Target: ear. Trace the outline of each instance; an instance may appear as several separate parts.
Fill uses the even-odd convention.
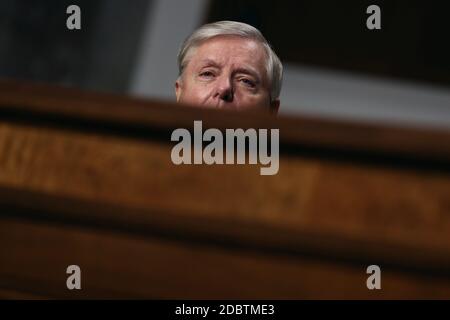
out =
[[[180,78],[178,78],[175,83],[175,87],[176,101],[179,102],[181,95],[182,90],[181,86],[181,82]]]
[[[276,99],[270,103],[270,113],[276,115],[278,114],[278,112],[280,105],[280,100],[278,99]]]

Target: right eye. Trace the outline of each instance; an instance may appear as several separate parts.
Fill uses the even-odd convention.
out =
[[[200,76],[203,77],[209,78],[214,77],[214,73],[210,71],[204,71],[200,73]]]

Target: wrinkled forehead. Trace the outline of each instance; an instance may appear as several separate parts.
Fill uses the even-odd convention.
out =
[[[267,54],[263,45],[258,41],[237,36],[216,36],[201,43],[195,47],[191,48],[186,57],[187,64],[190,64],[194,67],[200,67],[202,64],[214,62],[219,66],[224,67],[231,64],[239,68],[243,68],[247,67],[259,72],[262,79],[267,77],[267,67],[266,69]]]

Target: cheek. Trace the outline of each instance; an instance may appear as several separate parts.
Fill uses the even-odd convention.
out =
[[[195,102],[202,100],[211,94],[211,88],[207,84],[195,82],[196,81],[191,81],[185,88],[184,93],[185,99],[188,99]]]
[[[236,92],[235,97],[238,103],[239,102],[254,105],[259,105],[257,106],[264,105],[268,105],[270,104],[270,100],[268,94],[263,93],[259,93],[255,94],[243,91],[238,91],[240,92]]]

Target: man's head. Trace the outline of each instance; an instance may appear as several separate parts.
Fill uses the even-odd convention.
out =
[[[279,97],[281,89],[283,68],[281,62],[266,40],[257,29],[244,23],[229,21],[221,21],[202,26],[186,39],[181,48],[178,57],[179,76],[175,84],[177,101],[190,104],[215,108],[232,109],[240,110],[258,108],[277,112],[280,102]]]

